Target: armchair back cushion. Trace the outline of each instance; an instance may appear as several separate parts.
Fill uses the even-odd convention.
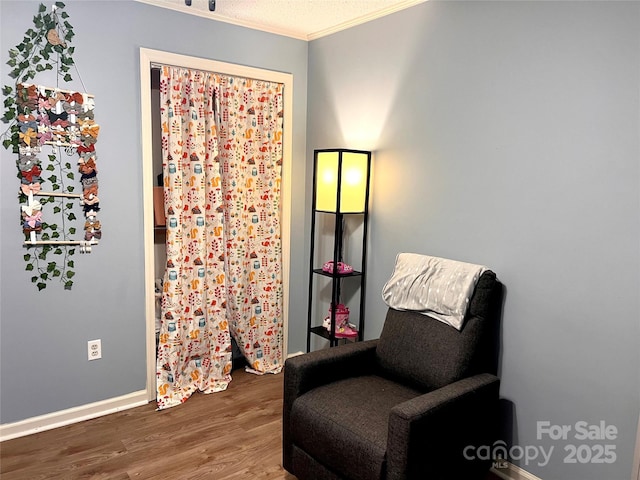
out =
[[[491,359],[484,357],[489,350],[477,347],[488,341],[487,336],[491,336],[491,324],[482,320],[490,317],[491,309],[495,307],[493,299],[502,298],[498,295],[501,285],[497,280],[494,272],[487,270],[479,278],[466,315],[464,327],[460,331],[442,322],[419,313],[389,309],[376,351],[376,359],[381,374],[425,393],[479,372],[491,372]]]

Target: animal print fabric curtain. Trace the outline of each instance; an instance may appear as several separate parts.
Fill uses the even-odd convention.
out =
[[[159,410],[185,402],[195,390],[210,393],[226,389],[231,379],[231,334],[255,373],[278,373],[282,367],[282,300],[280,220],[280,191],[282,152],[282,85],[175,67],[163,66],[160,85],[165,212],[167,221],[167,259],[162,298],[162,317],[157,355],[157,401]]]

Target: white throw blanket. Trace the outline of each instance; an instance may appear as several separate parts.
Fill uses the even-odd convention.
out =
[[[397,310],[413,311],[430,316],[461,330],[470,299],[480,276],[488,267],[448,259],[409,253],[401,253],[397,256],[394,272],[383,288],[382,293],[383,299],[388,306]]]

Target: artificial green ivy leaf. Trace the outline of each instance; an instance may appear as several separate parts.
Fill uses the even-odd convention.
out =
[[[38,13],[42,13],[46,12],[47,8],[44,4],[41,3],[39,7]],[[56,6],[58,6],[57,4]]]
[[[39,72],[43,72],[45,70],[43,66],[39,64],[37,65],[36,66],[36,71]]]
[[[31,255],[29,254],[25,254],[23,257],[25,261],[29,261],[31,259]]]
[[[55,239],[59,238],[60,236],[59,231],[58,233],[57,231],[52,233],[51,237]]]
[[[56,268],[56,263],[54,262],[49,262],[47,266],[47,272],[53,272]]]
[[[65,4],[64,3],[60,1],[56,1],[55,3],[56,7],[61,8],[61,9],[65,7]]]
[[[61,189],[59,188],[61,187],[57,184],[53,184],[52,189],[54,191]]]
[[[73,172],[69,172],[67,175],[67,179],[68,178],[72,180],[74,179],[74,174]]]
[[[56,248],[56,251],[55,249],[54,254],[59,255],[61,255],[63,252],[64,251],[60,248]]]
[[[62,209],[58,206],[56,206],[55,208],[54,206],[53,213],[55,214],[60,213]]]
[[[76,187],[70,186],[68,186],[67,189],[69,193],[73,192],[75,188]]]
[[[26,271],[32,271],[34,268],[33,264],[27,264],[25,268]]]
[[[66,283],[65,281],[64,288],[67,290],[71,290],[72,286],[73,286],[73,282],[71,281],[67,281]]]
[[[52,274],[54,278],[55,277],[59,277],[61,274],[60,270],[56,269],[57,270],[54,270]]]
[[[74,261],[72,260],[70,260],[67,262],[67,266],[70,268],[74,268]]]
[[[68,217],[66,218],[71,221],[76,219],[77,218],[74,213],[69,213]]]
[[[75,272],[69,270],[69,271],[66,272],[66,277],[68,278],[72,278],[75,274]]]
[[[48,233],[43,233],[41,237],[41,238],[43,241],[47,241],[50,240],[50,237]],[[43,259],[42,256],[42,252],[39,256],[39,258]]]
[[[46,180],[48,180],[52,183],[56,183],[57,181],[57,176],[53,175],[52,175]]]
[[[40,291],[46,288],[46,283],[41,282],[37,284],[37,287],[39,291]]]
[[[16,114],[14,110],[8,110],[2,118],[3,123],[8,123],[9,121],[14,119],[16,116]],[[13,140],[9,139],[5,139],[7,140],[3,141],[3,145],[5,145],[5,148],[8,148],[7,145],[11,145]]]
[[[68,253],[69,255],[73,255],[75,253],[75,249],[70,249]]]
[[[31,278],[31,282],[33,283],[37,282],[38,278],[37,276],[32,276]]]
[[[70,169],[72,168],[71,163],[67,162],[65,163],[65,167],[66,169]]]
[[[69,82],[72,81],[72,78],[70,74],[66,74],[63,78],[65,82]]]
[[[49,275],[48,274],[47,272],[43,272],[40,274],[40,278],[43,280],[47,280]]]
[[[70,227],[69,230],[69,234],[72,235],[76,233],[76,228],[74,227]]]

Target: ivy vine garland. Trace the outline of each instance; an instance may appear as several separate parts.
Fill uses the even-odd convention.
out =
[[[8,75],[16,80],[16,85],[27,82],[35,77],[37,73],[54,69],[54,64],[59,76],[66,82],[70,82],[72,78],[69,72],[73,62],[74,47],[68,45],[74,35],[73,28],[68,21],[69,15],[62,10],[66,5],[61,2],[56,2],[54,11],[47,14],[47,8],[44,4],[40,4],[38,13],[33,19],[35,29],[31,28],[26,31],[22,42],[9,51],[10,60],[6,63],[13,69]],[[26,98],[13,98],[14,88],[5,85],[3,89],[5,113],[2,118],[3,122],[7,123],[17,119],[19,101],[25,102]],[[17,124],[11,126],[11,137],[2,141],[5,148],[13,147],[13,152],[18,153],[19,144]]]
[[[26,270],[32,272],[31,280],[39,290],[46,288],[47,282],[56,279],[62,282],[65,289],[71,289],[75,273],[73,257],[79,244],[81,251],[90,251],[90,245],[96,243],[101,236],[100,222],[95,219],[99,206],[95,148],[99,127],[94,121],[92,96],[82,93],[28,84],[38,73],[50,70],[57,72],[57,81],[70,82],[72,78],[69,72],[74,63],[72,56],[74,49],[69,43],[74,35],[62,2],[56,2],[50,14],[45,5],[40,4],[37,15],[33,19],[34,27],[27,30],[21,43],[9,51],[8,65],[13,69],[8,75],[16,80],[15,86],[5,85],[2,90],[5,97],[2,121],[10,125],[3,135],[2,145],[18,155],[18,177],[21,182],[18,198],[21,205],[21,226],[28,239],[25,243],[32,251],[24,255]],[[77,219],[73,209],[75,198],[80,198],[86,218],[84,241],[73,241],[69,238],[78,231],[72,222]],[[83,191],[82,195],[75,194],[71,182],[76,179],[71,163],[62,156],[63,150],[68,156],[77,151]],[[51,145],[53,149],[43,170],[41,160],[36,156],[44,145]],[[58,223],[44,221],[42,209],[45,204],[50,204]],[[50,192],[43,192],[43,183]],[[36,233],[40,234],[40,241],[36,241]],[[48,258],[49,254],[57,255],[52,259]]]

